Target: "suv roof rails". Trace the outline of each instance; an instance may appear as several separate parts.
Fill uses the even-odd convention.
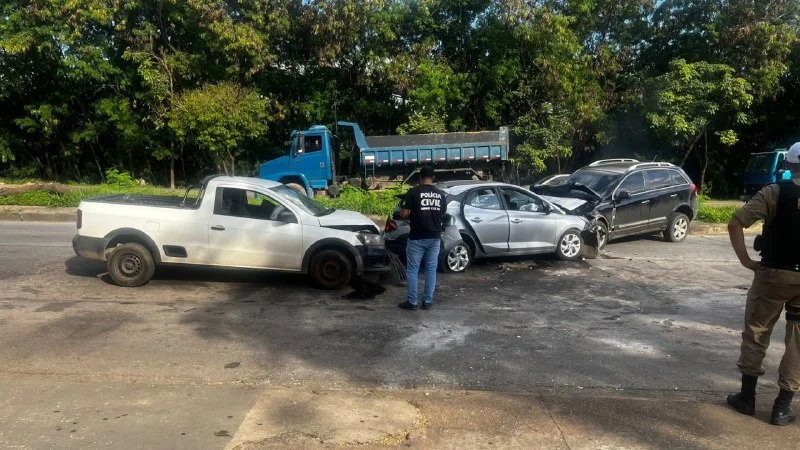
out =
[[[616,159],[611,159],[599,160],[589,164],[589,167],[592,167],[606,164],[627,163],[639,163],[639,161],[635,159],[627,158],[614,158]]]
[[[628,172],[636,169],[647,168],[670,167],[676,167],[672,164],[667,162],[647,162],[643,163],[639,163],[632,166],[628,168]]]

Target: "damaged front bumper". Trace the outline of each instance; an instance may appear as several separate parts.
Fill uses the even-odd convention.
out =
[[[587,218],[588,224],[586,228],[581,233],[583,244],[581,254],[585,259],[593,259],[597,257],[599,253],[600,231],[597,221],[597,217],[590,218],[592,219]]]

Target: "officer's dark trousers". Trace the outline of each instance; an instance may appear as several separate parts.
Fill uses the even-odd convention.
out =
[[[786,348],[779,369],[779,379],[778,384],[781,389],[794,392],[800,390],[800,272],[772,269],[765,269],[756,273],[747,297],[744,332],[740,358],[737,364],[743,374],[753,376],[761,376],[765,373],[762,365],[770,340],[771,334],[776,323],[785,309],[787,320],[785,342]]]

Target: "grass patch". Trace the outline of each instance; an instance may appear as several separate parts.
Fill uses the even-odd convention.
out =
[[[0,197],[0,205],[25,206],[66,207],[77,207],[81,200],[88,198],[116,194],[170,195],[183,195],[184,190],[171,190],[166,188],[150,187],[126,187],[114,185],[90,185],[72,187],[68,192],[59,193],[37,190],[8,195]]]
[[[701,203],[697,215],[696,220],[707,223],[724,224],[729,222],[737,208],[734,206],[723,206],[719,207],[709,206]]]

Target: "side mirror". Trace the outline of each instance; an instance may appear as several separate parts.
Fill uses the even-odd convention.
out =
[[[304,147],[305,149],[304,140],[304,136],[300,135],[297,141],[297,145],[295,149],[295,156],[300,155],[304,153]]]
[[[626,190],[621,190],[616,192],[615,200],[626,200],[631,198],[631,193]]]
[[[549,204],[545,203],[543,203],[542,206],[542,212],[546,214],[550,214],[552,211],[552,210]]]
[[[279,213],[276,220],[279,222],[290,223],[292,223],[297,224],[298,222],[296,217],[291,211],[285,210]]]

